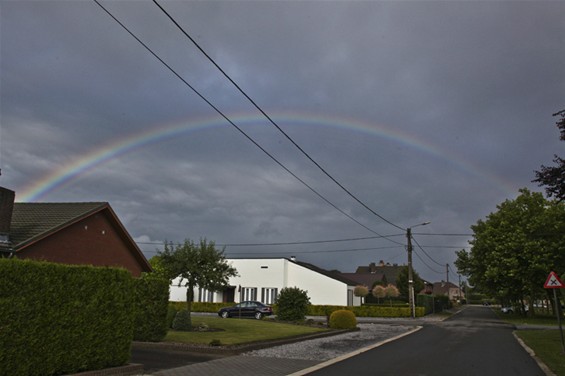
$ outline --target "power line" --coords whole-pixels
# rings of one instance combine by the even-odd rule
[[[318,192],[295,174],[279,161],[232,121],[218,108],[196,89],[181,76],[168,64],[162,59],[149,47],[142,41],[110,12],[105,7],[100,4],[98,0],[92,0],[103,10],[127,32],[160,62],[167,68],[199,97],[213,109],[238,131],[270,158],[287,172],[320,198],[351,220],[374,234],[381,236],[382,235],[363,224],[338,207]],[[401,244],[389,239],[388,240],[397,244]]]
[[[231,255],[269,255],[269,257],[275,257],[274,255],[282,254],[289,255],[297,255],[317,253],[330,253],[353,252],[358,252],[371,250],[375,250],[392,249],[399,248],[399,246],[384,246],[380,247],[357,248],[349,249],[327,250],[316,250],[302,251],[298,250],[281,252],[276,253],[260,252],[232,252],[226,251],[226,256]],[[144,253],[156,254],[160,251],[156,250],[150,251],[144,251]],[[139,244],[144,244],[142,243],[136,243]]]
[[[353,194],[338,181],[317,162],[301,147],[266,113],[218,64],[215,60],[208,55],[205,51],[178,23],[156,0],[152,0],[157,6],[174,24],[197,48],[235,87],[269,122],[293,144],[298,150],[332,181],[358,203],[370,212],[382,220],[396,228],[404,231],[405,229],[395,224],[373,210]]]
[[[314,244],[331,243],[351,241],[368,240],[386,238],[404,236],[404,234],[392,234],[390,235],[384,235],[365,237],[350,238],[340,239],[322,240],[304,241],[284,242],[262,243],[215,243],[216,246],[221,247],[240,247],[247,246],[245,247],[266,246],[278,246],[295,245]],[[154,241],[152,242],[136,242],[136,244],[149,245],[161,245],[165,243],[165,241]],[[183,244],[179,242],[171,243],[167,242],[167,244],[181,245]],[[401,242],[399,245],[403,245]]]
[[[438,274],[443,274],[443,272],[438,271],[434,269],[424,261],[420,255],[415,251],[414,252],[414,253],[427,268],[434,272]]]
[[[353,252],[358,252],[372,250],[377,250],[390,249],[399,248],[399,246],[385,246],[381,247],[377,247],[359,248],[349,249],[327,250],[319,250],[299,251],[295,251],[281,252],[284,254],[300,254],[323,253],[330,253]],[[231,254],[242,254],[257,255],[257,253],[249,252],[225,252]]]
[[[438,262],[431,257],[422,247],[413,236],[412,239],[414,242],[418,247],[428,258],[436,264],[440,266],[444,266]]]
[[[413,235],[424,236],[450,236],[457,237],[455,236],[467,237],[471,237],[475,235],[471,234],[467,234],[451,233],[412,233]]]

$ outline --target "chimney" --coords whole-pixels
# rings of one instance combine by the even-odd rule
[[[13,210],[15,198],[15,192],[0,186],[0,243],[9,243],[9,237]]]

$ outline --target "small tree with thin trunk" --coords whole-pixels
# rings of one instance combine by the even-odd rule
[[[183,286],[187,288],[186,293],[188,317],[188,324],[186,329],[190,330],[192,325],[190,316],[192,305],[194,289],[198,287],[212,291],[219,291],[227,287],[229,278],[233,276],[237,276],[237,270],[228,264],[224,256],[223,251],[216,250],[214,242],[207,242],[205,238],[197,244],[187,239],[182,245],[176,245],[165,243],[163,252],[158,253],[160,258],[159,264],[163,269],[163,274],[170,280],[179,278],[178,287]]]
[[[384,290],[385,290],[385,296],[389,298],[390,300],[390,304],[392,307],[392,299],[390,298],[397,297],[400,295],[399,291],[397,287],[393,285],[387,285]]]
[[[367,287],[363,285],[359,285],[355,287],[353,293],[354,295],[361,298],[361,304],[363,304],[364,303],[363,298],[365,298],[369,293],[369,291]]]
[[[386,294],[385,287],[384,287],[380,285],[376,285],[372,290],[372,294],[376,299],[377,297],[377,303],[380,304],[380,300],[378,299],[386,297]]]

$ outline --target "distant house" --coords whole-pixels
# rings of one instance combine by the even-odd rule
[[[396,264],[385,263],[382,259],[378,264],[374,263],[371,263],[367,266],[359,266],[355,273],[341,273],[342,276],[346,278],[354,281],[359,285],[367,286],[370,290],[377,282],[384,285],[392,284],[390,285],[396,285],[397,278],[400,272],[406,266],[400,266]]]
[[[249,300],[257,300],[267,304],[273,304],[282,289],[288,287],[297,287],[307,292],[312,304],[317,305],[357,306],[361,304],[360,298],[353,296],[353,290],[356,283],[343,277],[338,273],[327,271],[310,264],[286,258],[262,258],[258,259],[230,259],[226,260],[237,270],[239,276],[230,278],[228,288],[220,292],[214,292],[198,288],[194,292],[194,300],[200,302],[221,302],[228,303]],[[170,301],[186,301],[186,289],[178,286],[178,279],[171,284]]]
[[[147,260],[131,237],[107,202],[51,203],[14,203],[15,193],[0,186],[0,257],[17,257],[23,259],[33,259],[68,264],[84,264],[98,266],[122,267],[130,271],[133,276],[140,276],[142,272],[150,272],[151,268]]]
[[[448,296],[449,300],[454,300],[465,299],[464,294],[458,286],[450,282],[441,281],[441,282],[430,283],[426,283],[425,289],[421,293],[438,296]]]

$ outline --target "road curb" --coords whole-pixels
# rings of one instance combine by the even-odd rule
[[[307,374],[324,368],[344,360],[355,356],[383,345],[414,333],[418,331],[424,327],[421,326],[417,326],[404,333],[398,335],[365,347],[346,354],[340,356],[330,360],[320,363],[316,365],[302,370],[288,375],[289,376],[303,376]]]
[[[522,346],[535,361],[545,374],[547,376],[558,376],[550,370],[544,362],[543,361],[537,357],[534,351],[528,346],[526,344],[516,333],[516,331],[512,333],[521,346]]]
[[[204,345],[198,346],[191,344],[168,342],[144,342],[134,341],[131,345],[143,348],[156,348],[176,350],[201,353],[213,354],[230,356],[231,355],[238,355],[245,352],[267,348],[282,345],[294,343],[313,339],[329,337],[346,333],[358,330],[357,328],[353,330],[331,330],[318,333],[303,335],[277,340],[257,342],[244,345],[224,346],[213,347]]]

